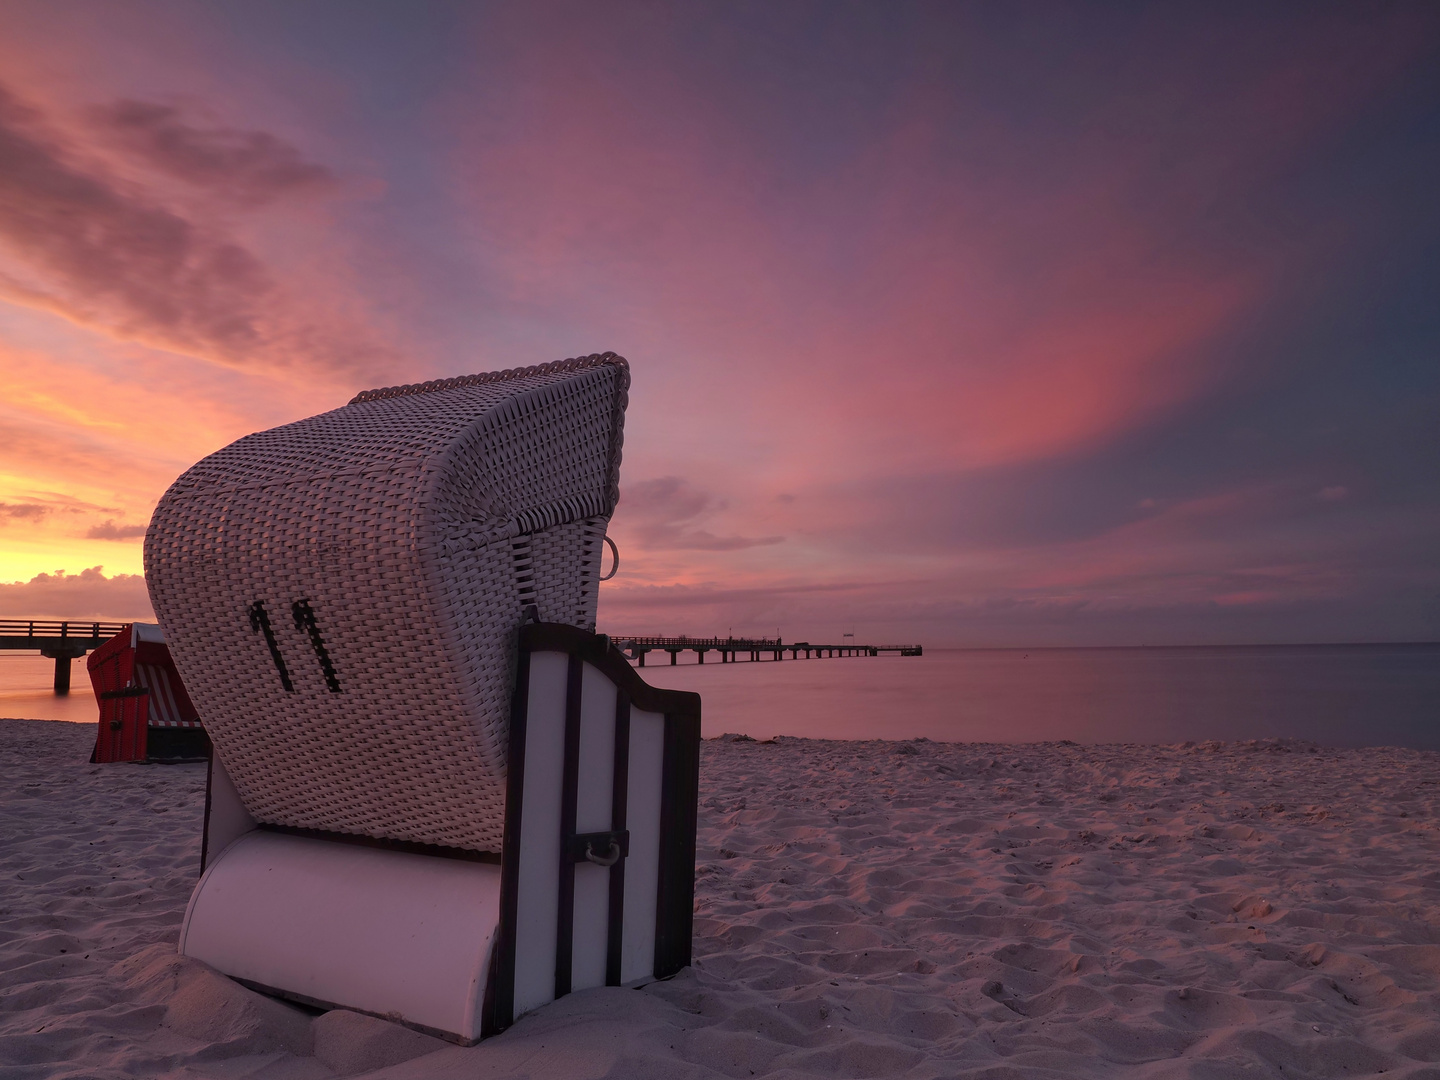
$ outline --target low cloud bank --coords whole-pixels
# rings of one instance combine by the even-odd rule
[[[58,571],[52,574],[42,573],[26,582],[0,583],[0,618],[92,619],[154,621],[154,616],[143,576],[121,574],[107,577],[99,565],[74,574]]]
[[[101,524],[92,527],[85,533],[87,539],[127,540],[145,536],[147,526],[142,524],[129,525],[116,523],[108,519]]]

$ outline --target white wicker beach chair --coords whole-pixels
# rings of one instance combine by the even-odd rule
[[[609,353],[528,368],[363,393],[336,411],[244,438],[190,468],[161,499],[146,537],[146,581],[176,664],[214,742],[202,872],[182,928],[180,950],[254,986],[309,1002],[389,1016],[465,1043],[505,1027],[517,1016],[574,989],[663,978],[689,963],[699,734],[699,697],[648,688],[594,626],[605,529],[615,504],[629,374],[624,359]]]

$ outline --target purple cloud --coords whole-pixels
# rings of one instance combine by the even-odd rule
[[[260,345],[259,309],[272,287],[260,262],[246,250],[107,178],[98,170],[76,164],[66,146],[45,131],[37,113],[0,86],[0,243],[28,265],[44,283],[35,287],[20,286],[26,301],[39,301],[83,322],[91,322],[101,310],[124,332],[238,357]],[[6,286],[20,283],[0,278],[0,290]]]
[[[58,571],[53,574],[42,573],[26,582],[0,583],[0,615],[11,617],[40,618],[78,618],[132,620],[154,620],[143,576],[122,574],[107,578],[100,565],[75,574]]]
[[[107,520],[101,524],[93,526],[84,534],[87,539],[126,540],[145,536],[146,525],[118,525],[111,520]]]
[[[47,311],[112,335],[235,366],[281,367],[297,364],[364,373],[365,378],[394,357],[326,305],[328,282],[308,285],[305,305],[296,302],[257,255],[232,237],[222,219],[194,207],[179,209],[153,184],[112,174],[86,147],[62,134],[43,115],[0,84],[0,256],[0,299]],[[167,113],[142,113],[133,108],[124,113],[137,131],[151,124],[150,165],[159,171],[184,172],[198,185],[210,175],[213,189],[256,205],[287,191],[318,188],[329,174],[305,161],[287,144],[257,132],[205,132],[182,124]]]
[[[680,477],[667,476],[626,486],[622,493],[623,520],[626,526],[646,548],[653,550],[687,550],[728,551],[781,543],[784,536],[747,537],[736,535],[720,536],[698,526],[699,520],[709,513],[724,509],[724,504],[709,493],[693,487]]]
[[[298,148],[267,132],[219,127],[203,127],[187,122],[176,107],[128,99],[91,110],[92,121],[109,133],[134,157],[168,175],[242,205],[257,207],[286,197],[328,193],[339,189],[339,181],[329,169],[305,159]]]
[[[0,521],[7,520],[37,520],[47,514],[49,508],[41,504],[31,503],[6,503],[0,502]]]

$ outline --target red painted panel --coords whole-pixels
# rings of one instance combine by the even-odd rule
[[[164,642],[144,639],[133,625],[126,625],[123,630],[89,655],[87,666],[99,705],[100,721],[94,760],[98,762],[146,760],[148,752],[148,730],[153,727],[201,729],[202,725]]]
[[[89,655],[87,666],[99,707],[99,725],[94,760],[101,763],[142,760],[146,757],[148,726],[148,693],[126,694],[134,685],[135,651],[132,646],[133,628],[128,626]]]

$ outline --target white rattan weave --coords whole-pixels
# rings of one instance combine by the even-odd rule
[[[365,392],[338,410],[246,437],[194,465],[161,498],[145,540],[146,575],[154,607],[183,680],[248,810],[263,823],[498,852],[502,836],[509,709],[515,669],[515,630],[531,604],[543,619],[594,629],[603,537],[615,504],[629,373],[624,359],[608,353],[529,368]],[[286,690],[262,625],[266,621],[293,690]]]

